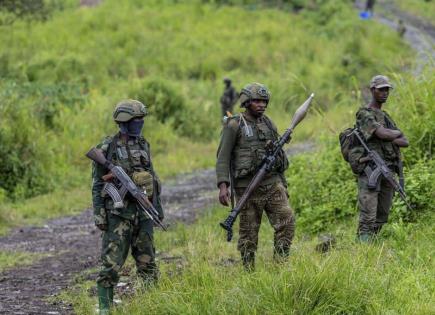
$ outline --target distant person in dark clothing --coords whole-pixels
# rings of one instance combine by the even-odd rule
[[[367,0],[366,2],[366,6],[365,10],[366,12],[370,12],[371,15],[373,15],[373,9],[375,2],[375,0]]]
[[[221,107],[222,117],[227,115],[227,111],[228,112],[232,113],[233,111],[234,104],[237,102],[238,98],[238,94],[236,90],[232,85],[232,82],[230,78],[226,77],[223,81],[225,85],[225,88],[223,93],[220,99]]]
[[[397,31],[400,37],[403,37],[406,32],[406,27],[403,21],[403,20],[400,19],[398,22]]]

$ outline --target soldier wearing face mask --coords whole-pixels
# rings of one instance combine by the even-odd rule
[[[104,195],[103,190],[105,182],[115,180],[104,166],[94,163],[92,173],[93,182],[92,190],[95,225],[102,231],[102,250],[101,254],[102,266],[97,281],[100,314],[109,314],[109,310],[113,302],[113,289],[119,279],[118,274],[126,259],[130,248],[136,264],[138,276],[142,278],[147,284],[156,282],[158,275],[158,269],[155,262],[155,250],[153,240],[153,222],[140,210],[136,201],[127,194],[124,201],[124,207],[120,209],[115,207],[111,198]],[[142,135],[142,130],[144,123],[144,118],[147,114],[147,109],[142,103],[136,100],[124,100],[117,104],[113,117],[119,128],[119,133],[106,138],[96,147],[102,150],[108,160],[114,164],[122,167],[137,185],[145,190],[151,201],[160,214],[160,219],[163,219],[163,210],[161,206],[160,197],[161,186],[152,164],[149,144]]]

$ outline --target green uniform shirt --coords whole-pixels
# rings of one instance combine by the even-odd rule
[[[380,126],[390,129],[398,130],[397,126],[390,116],[386,112],[379,109],[376,109],[365,107],[359,109],[356,115],[356,124],[364,137],[369,148],[378,152],[383,159],[389,164],[398,164],[400,157],[400,148],[390,141],[379,139],[375,134],[376,129]]]
[[[224,125],[218,150],[216,168],[217,184],[224,182],[230,184],[230,172],[234,182],[233,186],[236,188],[242,188],[247,187],[258,169],[266,154],[265,146],[268,141],[275,141],[278,137],[277,129],[270,119],[266,115],[256,119],[245,112],[228,119],[227,123]],[[260,185],[266,185],[281,181],[285,182],[283,173],[288,166],[288,162],[284,153],[282,152],[276,162],[273,171],[267,174]]]

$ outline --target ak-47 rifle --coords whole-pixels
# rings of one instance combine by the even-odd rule
[[[381,175],[391,184],[395,191],[399,193],[400,198],[404,201],[408,208],[412,211],[413,209],[411,205],[408,201],[403,185],[396,181],[393,171],[389,168],[385,162],[377,152],[373,150],[370,150],[365,142],[362,138],[359,133],[360,132],[358,128],[355,128],[353,132],[350,135],[354,134],[358,139],[361,144],[367,152],[367,157],[361,159],[368,161],[372,161],[376,167],[375,167],[374,171],[368,164],[364,171],[368,178],[368,189],[376,189],[380,185]],[[403,182],[403,173],[402,175],[401,182]]]
[[[294,129],[305,117],[314,96],[312,93],[307,100],[299,107],[295,113],[289,128],[286,131],[273,145],[272,149],[267,150],[267,153],[254,177],[252,179],[241,198],[237,203],[236,207],[231,210],[226,220],[220,223],[220,226],[227,231],[227,242],[231,241],[233,234],[232,227],[241,209],[267,173],[271,171],[276,161],[277,157],[285,143],[289,142]]]
[[[85,156],[110,170],[114,177],[120,182],[119,189],[111,182],[106,183],[103,189],[113,200],[115,208],[123,208],[124,206],[123,200],[126,194],[130,193],[132,197],[136,200],[140,208],[145,214],[149,218],[156,224],[166,231],[166,228],[159,218],[159,214],[153,205],[149,200],[148,197],[144,191],[137,187],[130,177],[126,174],[122,167],[115,165],[106,159],[101,149],[92,148]]]

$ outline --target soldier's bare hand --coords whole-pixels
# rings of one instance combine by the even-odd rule
[[[107,174],[102,176],[102,179],[106,182],[112,181],[114,177],[113,173],[111,172],[110,172]]]
[[[230,199],[231,195],[230,191],[227,186],[226,183],[221,183],[219,187],[220,188],[219,195],[219,201],[222,205],[227,206],[231,205],[230,204]]]
[[[97,224],[97,226],[96,224],[97,228],[101,230],[102,231],[107,231],[108,227],[107,224]]]

